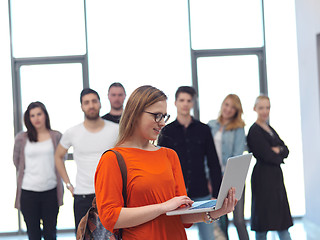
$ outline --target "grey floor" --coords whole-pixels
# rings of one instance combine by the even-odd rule
[[[300,219],[295,219],[294,226],[289,229],[290,233],[293,240],[319,240],[320,238],[319,232],[320,230],[308,224],[304,221]],[[189,229],[187,229],[187,235],[189,240],[198,240],[198,231],[196,227],[192,227]],[[69,233],[59,233],[57,240],[75,240],[75,236],[73,232]],[[21,235],[19,236],[0,236],[0,240],[28,240],[27,235]],[[229,240],[237,240],[238,238],[236,229],[232,223],[229,226]],[[269,232],[267,236],[267,240],[275,240],[279,239],[275,232]],[[253,240],[255,239],[255,232],[251,231],[248,225],[248,230],[250,239]]]
[[[312,226],[306,224],[303,220],[299,219],[295,219],[294,222],[294,226],[292,226],[289,230],[292,240],[320,240],[320,230]],[[229,240],[239,240],[238,236],[237,231],[234,225],[231,223],[228,228]],[[188,239],[191,240],[199,240],[198,236],[198,232],[196,228],[197,227],[193,227],[189,230],[187,230]],[[279,240],[278,236],[276,232],[270,231],[267,236],[267,240]],[[252,240],[256,239],[255,238],[255,232],[250,230],[250,226],[247,225],[247,229],[249,234],[249,238]],[[217,237],[215,240],[219,240]]]

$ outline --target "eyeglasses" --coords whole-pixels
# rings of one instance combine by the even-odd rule
[[[155,122],[159,123],[163,118],[164,120],[165,124],[169,119],[170,117],[170,115],[159,113],[154,113],[146,111],[143,112],[150,114],[154,116]]]

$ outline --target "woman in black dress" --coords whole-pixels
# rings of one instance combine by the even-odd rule
[[[251,222],[251,229],[256,232],[256,240],[262,240],[266,239],[267,231],[272,230],[277,231],[281,240],[291,239],[288,229],[293,224],[283,179],[283,175],[280,164],[284,163],[283,159],[288,157],[289,151],[287,147],[280,138],[277,133],[268,123],[270,108],[270,99],[266,96],[259,96],[256,100],[254,109],[257,113],[257,120],[250,128],[247,138],[247,142],[250,152],[252,152],[257,161],[254,167],[251,179],[252,197]]]

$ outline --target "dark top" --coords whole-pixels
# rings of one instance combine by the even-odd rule
[[[220,186],[222,180],[221,169],[211,133],[209,126],[200,122],[200,121],[193,119],[190,125],[186,128],[176,120],[173,122],[165,126],[161,131],[158,142],[159,146],[162,146],[170,148],[176,151],[179,157],[183,173],[188,195],[189,197],[194,198],[203,197],[209,195],[208,184],[208,180],[206,176],[206,169],[205,162],[207,162],[212,189],[212,196],[217,198]]]
[[[282,230],[288,229],[293,224],[283,179],[283,174],[280,165],[283,163],[283,159],[288,157],[289,151],[287,147],[273,128],[269,126],[272,131],[271,135],[256,123],[254,123],[251,127],[248,133],[247,142],[250,152],[252,152],[257,161],[253,170],[251,179],[252,197],[251,220],[251,229],[255,231]],[[279,146],[281,150],[279,154],[276,154],[270,147]]]
[[[122,115],[113,115],[109,113],[105,114],[105,115],[100,118],[102,118],[106,120],[113,121],[111,122],[117,123],[119,124],[121,116]]]

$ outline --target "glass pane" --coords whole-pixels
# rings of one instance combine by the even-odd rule
[[[253,104],[258,94],[259,96],[259,85],[258,58],[254,55],[248,55],[244,56],[212,57],[198,58],[197,64],[198,68],[199,96],[200,120],[206,123],[212,119],[216,119],[220,110],[221,103],[226,96],[231,93],[237,94],[240,97],[244,112],[243,118],[244,117],[246,124],[246,129],[248,130],[251,123],[255,121],[256,117],[255,113],[252,112]]]
[[[107,94],[108,88],[110,84],[116,81],[120,82],[124,85],[128,97],[134,89],[144,84],[150,84],[163,90],[168,96],[168,113],[172,115],[169,121],[174,120],[176,115],[176,109],[174,105],[174,95],[177,88],[181,85],[191,85],[191,72],[188,27],[188,18],[187,1],[181,0],[175,1],[165,0],[160,2],[144,0],[138,1],[125,0],[123,1],[98,1],[87,1],[88,31],[88,48],[90,49],[89,62],[90,85],[93,89],[98,90],[101,97],[102,105],[101,116],[110,110]]]
[[[77,55],[86,53],[85,32],[84,9],[83,1],[73,0],[63,1],[65,0],[50,0],[46,1],[40,0],[11,0],[13,48],[13,55],[16,57],[29,57],[52,56]]]
[[[75,224],[74,223],[74,216],[73,207],[74,199],[71,194],[69,190],[65,190],[64,194],[64,198],[63,200],[64,204],[60,207],[59,212],[57,225],[57,229],[74,229]],[[71,160],[65,162],[66,169],[71,182],[75,182],[76,176],[76,166],[75,161]]]
[[[235,48],[261,47],[263,44],[263,33],[262,18],[261,1],[255,0],[230,0],[226,1],[216,0],[190,0],[190,15],[191,19],[192,47],[194,49],[212,49]]]
[[[80,107],[80,93],[83,88],[82,71],[82,66],[79,62],[72,64],[60,64],[40,65],[22,66],[20,71],[21,77],[22,110],[24,112],[29,104],[34,101],[40,101],[44,103],[48,111],[52,129],[56,129],[62,133],[67,129],[83,120],[83,113]]]
[[[83,121],[83,113],[80,107],[80,93],[83,88],[82,77],[82,64],[54,64],[50,65],[43,65],[21,66],[21,84],[22,106],[23,112],[32,101],[41,101],[46,105],[50,118],[52,129],[57,130],[63,133],[69,128]],[[58,219],[58,229],[74,228],[73,205],[73,199],[70,193],[67,191],[64,195],[64,204],[60,209]],[[66,165],[68,173],[73,180],[76,168],[76,167],[73,161],[67,161]]]
[[[308,113],[313,112],[310,108],[317,108],[318,102],[313,105],[306,104],[304,100],[310,97],[318,101],[319,88],[317,83],[315,88],[311,85],[307,85],[308,91],[309,96],[306,96],[304,90],[306,85],[302,84],[300,89],[299,81],[304,81],[307,75],[302,74],[300,77],[299,67],[309,65],[306,63],[298,64],[298,49],[297,39],[296,10],[295,1],[279,4],[279,2],[268,1],[264,1],[267,24],[266,32],[267,40],[267,50],[268,81],[269,95],[271,103],[270,121],[272,127],[274,127],[282,139],[287,145],[290,152],[288,158],[282,166],[283,174],[291,211],[294,216],[303,216],[306,212],[305,205],[306,197],[310,196],[309,194],[305,195],[305,186],[311,190],[313,185],[308,184],[310,180],[319,173],[315,171],[310,175],[304,176],[304,164],[310,167],[313,161],[317,161],[318,157],[315,153],[303,153],[302,142],[302,138],[301,126],[309,126],[308,132],[311,134],[317,132],[314,126],[318,127],[319,122],[317,122],[318,117],[314,119]],[[308,84],[311,79],[319,82],[316,72],[310,73],[314,77],[308,78]],[[307,211],[313,211],[315,204],[308,203]],[[316,47],[315,36],[312,36],[312,43]],[[312,55],[316,65],[316,50]],[[305,35],[301,34],[300,38],[304,38]],[[285,25],[286,32],[282,31]],[[301,123],[301,115],[304,119]],[[299,195],[299,201],[295,200]],[[302,101],[299,100],[301,95]],[[303,144],[307,145],[308,141]],[[306,184],[303,180],[306,179]],[[303,57],[300,55],[302,61]]]
[[[211,119],[216,119],[220,109],[221,103],[226,95],[230,93],[236,93],[241,99],[244,111],[244,119],[246,123],[245,130],[247,134],[250,127],[256,119],[256,114],[253,110],[255,98],[259,95],[258,74],[258,60],[256,56],[235,56],[231,57],[221,57],[199,58],[198,63],[200,119],[206,123]],[[273,126],[289,148],[290,153],[288,158],[282,166],[291,212],[293,216],[300,216],[304,214],[304,196],[298,204],[294,199],[296,195],[303,196],[304,192],[303,171],[301,134],[300,131],[292,131],[292,128],[300,129],[300,113],[298,80],[293,73],[289,71],[291,75],[283,78],[283,81],[279,81],[278,77],[269,77],[268,83],[271,102],[270,123]],[[251,173],[255,160],[253,160],[249,172],[246,183],[245,217],[250,219],[251,211],[251,187],[250,183],[251,177]],[[283,89],[287,88],[288,82],[284,79],[290,79],[290,91],[284,94]],[[287,116],[291,116],[290,124],[283,119]]]
[[[0,232],[14,232],[18,231],[18,212],[14,207],[16,188],[16,170],[13,164],[12,156],[13,152],[14,138],[13,115],[12,100],[12,85],[11,74],[10,51],[9,29],[8,1],[0,1],[0,30],[1,34],[0,41],[0,60],[1,72],[0,70],[1,87],[0,102],[2,103],[1,108],[2,117],[0,119],[1,144],[0,147],[1,155],[0,179],[1,191],[0,204],[1,208],[0,227]]]
[[[243,116],[246,124],[245,129],[246,133],[247,133],[251,125],[256,119],[256,113],[252,110],[255,99],[259,94],[259,85],[258,58],[254,55],[249,55],[247,56],[212,57],[203,58],[199,58],[197,63],[198,67],[199,97],[200,120],[205,123],[212,119],[216,119],[219,113],[222,101],[228,94],[233,93],[238,95],[241,100],[244,113]],[[252,168],[256,160],[252,160],[246,183],[245,208],[245,217],[250,219],[251,211],[251,188],[250,181]]]

